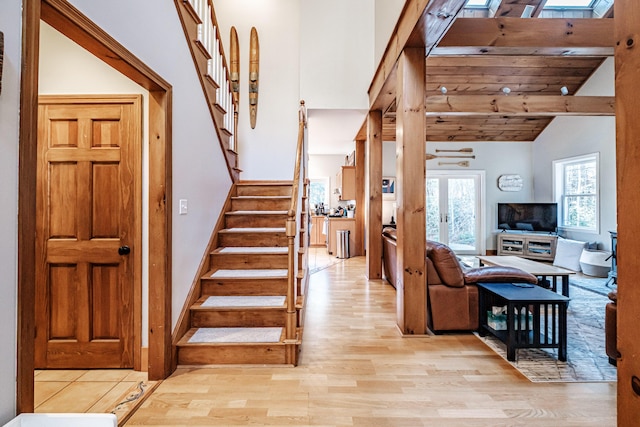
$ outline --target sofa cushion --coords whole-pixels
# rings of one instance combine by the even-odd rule
[[[426,250],[427,256],[432,262],[443,284],[452,287],[464,287],[465,285],[463,272],[460,263],[452,250],[446,245],[434,241],[426,240]]]
[[[511,267],[495,266],[475,268],[467,270],[464,274],[466,284],[475,283],[500,282],[530,283],[535,285],[538,281],[537,277],[520,269]]]

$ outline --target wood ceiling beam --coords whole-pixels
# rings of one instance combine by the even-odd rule
[[[547,48],[613,48],[615,44],[614,35],[614,21],[610,19],[577,19],[557,18],[537,19],[507,18],[458,18],[453,24],[437,46],[442,47],[505,47],[516,48],[520,47]]]
[[[459,56],[475,56],[479,55],[490,56],[546,56],[579,57],[590,57],[597,58],[613,56],[614,47],[513,47],[491,46],[460,46],[442,47],[438,46],[431,51],[430,57]],[[540,36],[534,36],[540,39]]]
[[[494,115],[529,116],[615,116],[615,96],[568,96],[536,95],[516,96],[460,95],[442,96],[427,96],[426,103],[427,115],[475,115],[479,114]]]

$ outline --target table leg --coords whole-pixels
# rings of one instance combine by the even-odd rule
[[[515,329],[514,308],[513,304],[507,304],[507,340],[506,344],[507,350],[507,361],[515,361],[515,344],[516,342],[515,337],[516,331]]]
[[[567,307],[566,303],[559,303],[559,323],[558,352],[558,359],[561,361],[567,361],[567,314],[566,316]]]
[[[569,297],[569,275],[562,275],[562,295],[568,297]]]
[[[486,295],[484,290],[479,288],[478,296],[479,318],[479,325],[478,332],[481,337],[485,337],[487,333],[485,328],[483,327],[487,325],[487,318]]]

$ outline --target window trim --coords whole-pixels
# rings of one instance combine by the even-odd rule
[[[566,158],[554,160],[552,164],[553,199],[558,203],[558,230],[594,234],[600,234],[600,217],[600,180],[601,176],[600,171],[600,153],[597,152],[588,154]],[[590,162],[595,160],[596,166],[596,187],[595,192],[596,210],[595,214],[596,218],[596,223],[594,228],[567,226],[563,226],[564,222],[565,208],[564,204],[567,196],[564,194],[565,170],[565,166]],[[589,196],[592,194],[571,194],[571,196]]]

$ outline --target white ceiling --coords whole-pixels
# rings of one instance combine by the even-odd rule
[[[365,119],[367,112],[366,110],[339,109],[310,109],[307,111],[308,117],[308,128],[309,154],[314,155],[325,155],[334,154],[347,155],[351,153],[355,150],[355,143],[354,139]]]

